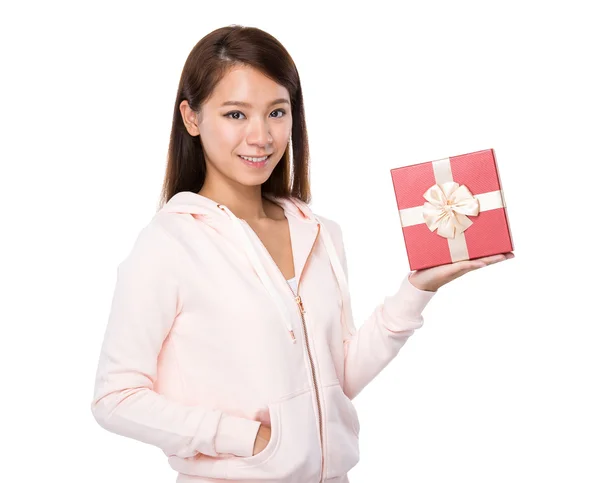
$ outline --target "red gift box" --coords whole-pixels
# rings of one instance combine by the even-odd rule
[[[391,174],[411,271],[513,251],[513,245],[504,198],[493,149],[489,149],[453,157],[391,169]]]

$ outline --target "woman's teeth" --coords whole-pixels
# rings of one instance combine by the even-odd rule
[[[246,160],[253,162],[261,162],[266,160],[269,156],[269,155],[260,158],[248,157],[240,155],[240,157]]]

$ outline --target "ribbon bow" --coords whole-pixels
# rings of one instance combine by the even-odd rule
[[[480,209],[479,200],[474,197],[467,187],[452,181],[434,185],[425,192],[423,196],[427,201],[423,206],[423,217],[428,227],[433,233],[437,228],[437,234],[445,238],[449,238],[454,239],[456,235],[461,234],[474,223],[465,215],[474,216],[478,216]]]

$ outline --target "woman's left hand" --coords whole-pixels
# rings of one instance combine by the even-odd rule
[[[409,280],[417,289],[436,292],[440,287],[457,278],[473,270],[484,267],[491,264],[510,259],[514,257],[514,253],[508,251],[507,253],[458,262],[432,267],[427,269],[417,270],[409,275]]]

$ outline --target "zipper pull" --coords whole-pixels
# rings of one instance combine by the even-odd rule
[[[289,332],[292,339],[292,341],[295,345],[296,342],[296,339],[293,329],[290,329]]]
[[[307,313],[306,312],[304,308],[302,300],[300,296],[296,296],[296,301],[302,313],[303,314]]]

